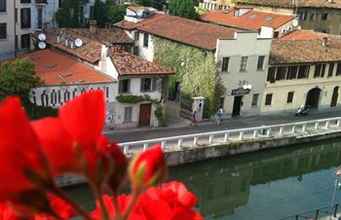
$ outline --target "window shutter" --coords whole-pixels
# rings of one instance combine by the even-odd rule
[[[141,78],[140,89],[141,92],[144,92],[144,83],[145,79],[143,78]]]

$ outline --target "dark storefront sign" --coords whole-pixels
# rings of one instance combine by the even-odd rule
[[[239,88],[237,89],[232,90],[231,95],[234,96],[242,96],[246,95],[250,93],[250,90],[248,89]]]

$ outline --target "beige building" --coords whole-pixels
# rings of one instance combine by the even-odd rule
[[[341,101],[339,96],[341,84],[341,37],[334,35],[330,35],[309,31],[295,31],[278,40],[273,41],[265,90],[261,111],[263,113],[294,112],[302,105],[310,106],[311,109],[329,111],[336,109],[341,106]]]
[[[0,0],[0,61],[6,59],[14,57],[15,53],[14,54],[15,48],[15,16],[14,18],[15,5],[13,0]]]

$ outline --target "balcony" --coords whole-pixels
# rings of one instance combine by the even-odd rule
[[[35,3],[38,4],[48,4],[48,0],[35,0]]]

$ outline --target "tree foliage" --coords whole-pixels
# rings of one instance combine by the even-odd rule
[[[170,0],[169,5],[169,12],[170,14],[175,16],[179,16],[191,19],[197,19],[198,17],[198,15],[195,9],[193,0]]]
[[[33,88],[39,86],[41,82],[38,76],[35,75],[34,65],[30,62],[26,60],[22,59],[17,59],[17,60],[0,65],[0,100],[7,96],[20,96],[24,101],[28,100],[30,91]]]
[[[94,6],[94,10],[92,16],[91,14],[91,19],[92,19],[96,20],[98,25],[102,27],[107,23],[112,24],[116,23],[122,20],[123,20],[126,11],[126,7],[125,5],[115,4],[110,0],[106,0],[108,1],[104,2],[100,0],[96,0]]]
[[[83,0],[64,0],[63,2],[62,0],[61,8],[56,12],[55,16],[57,23],[60,27],[73,27],[71,28],[79,27],[83,25],[84,15],[82,11],[81,12],[81,8],[83,5]]]
[[[17,59],[16,61],[10,62],[5,63],[0,66],[0,101],[8,96],[19,96],[30,116],[30,117],[36,119],[45,116],[56,115],[56,110],[48,107],[43,107],[37,106],[31,103],[29,99],[31,89],[32,89],[43,84],[40,79],[35,73],[35,69],[34,64],[26,60],[22,59]]]
[[[224,87],[221,85],[219,76],[216,71],[216,65],[214,55],[213,53],[204,51],[193,47],[183,45],[156,37],[154,42],[155,48],[155,59],[162,65],[173,68],[176,72],[175,76],[170,79],[170,88],[174,90],[176,81],[181,82],[181,91],[192,96],[202,96],[207,98],[207,102],[209,105],[209,111],[212,113],[216,111],[217,106],[219,103],[219,98],[224,92]]]

